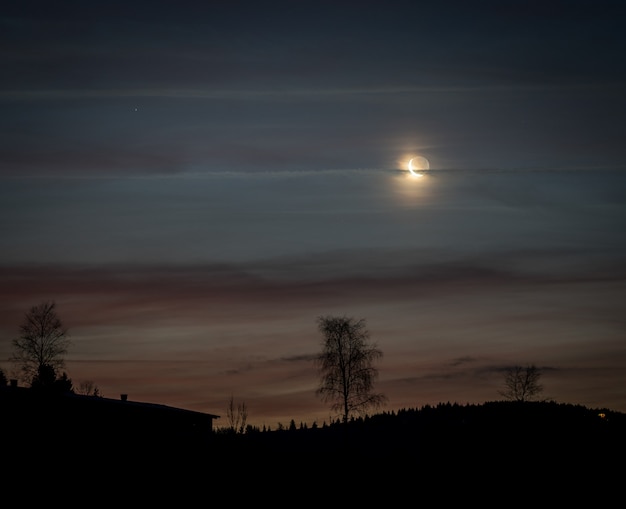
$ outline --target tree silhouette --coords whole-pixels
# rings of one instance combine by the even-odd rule
[[[331,402],[331,409],[340,413],[345,423],[352,414],[364,414],[368,408],[378,408],[388,400],[383,394],[373,392],[373,384],[378,375],[378,371],[372,364],[384,355],[374,344],[368,344],[369,334],[364,319],[356,320],[351,317],[322,316],[317,319],[319,329],[323,336],[323,350],[315,359],[320,374],[320,386],[315,392],[325,402]]]
[[[236,409],[233,396],[231,395],[226,413],[229,424],[229,431],[236,433],[243,434],[246,429],[246,425],[248,414],[247,407],[245,402],[237,404]]]
[[[498,392],[507,400],[522,402],[533,400],[539,394],[543,391],[543,386],[539,383],[542,373],[535,365],[529,365],[524,367],[517,365],[506,369],[505,374],[505,390]]]
[[[58,378],[55,369],[50,365],[44,364],[39,367],[37,375],[32,379],[31,386],[32,389],[48,393],[60,393],[73,392],[72,381],[64,371]]]
[[[30,384],[39,376],[42,369],[50,368],[55,375],[64,368],[65,364],[63,356],[66,354],[71,343],[67,331],[55,311],[55,302],[44,302],[37,306],[33,306],[25,316],[24,320],[20,327],[20,336],[12,340],[13,352],[10,359],[19,369],[23,381]]]
[[[74,391],[78,394],[84,395],[95,396],[101,396],[100,390],[93,380],[86,380],[80,382]]]

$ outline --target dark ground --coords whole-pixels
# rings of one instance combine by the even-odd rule
[[[4,435],[4,490],[18,489],[26,501],[45,494],[52,499],[63,496],[90,505],[108,505],[113,502],[174,503],[181,507],[192,503],[283,506],[323,504],[375,505],[476,504],[498,507],[537,504],[613,505],[623,498],[625,480],[626,418],[624,414],[553,403],[516,403],[497,402],[471,406],[445,405],[375,415],[343,425],[335,424],[315,429],[286,430],[243,434],[214,433],[205,440],[153,436],[148,429],[139,435],[108,434],[105,426],[93,430],[60,429],[42,421]]]

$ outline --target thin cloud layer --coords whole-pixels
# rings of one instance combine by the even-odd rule
[[[345,314],[366,318],[373,338],[385,354],[380,366],[380,388],[388,394],[391,408],[413,407],[445,401],[474,402],[498,399],[503,367],[516,363],[534,363],[542,367],[551,395],[556,399],[621,409],[619,391],[611,397],[625,359],[620,340],[623,330],[624,281],[576,274],[542,275],[511,271],[487,272],[481,267],[465,266],[451,272],[447,263],[435,270],[408,272],[391,277],[334,278],[273,280],[247,276],[234,270],[201,267],[186,270],[125,268],[90,270],[43,268],[38,270],[13,268],[2,275],[5,285],[1,328],[6,338],[15,333],[22,311],[39,298],[55,296],[60,313],[71,330],[74,343],[67,366],[74,381],[93,379],[105,395],[130,394],[132,399],[158,402],[221,414],[231,396],[248,403],[251,423],[274,426],[298,418],[307,423],[328,421],[329,415],[314,395],[318,377],[311,359],[321,347],[315,317],[327,314]],[[608,375],[602,398],[589,394],[581,376],[602,370]],[[3,358],[9,356],[5,342]]]

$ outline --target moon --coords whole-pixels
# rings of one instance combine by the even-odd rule
[[[421,176],[420,171],[427,170],[429,169],[429,161],[425,157],[417,156],[410,159],[408,165],[408,169],[411,174],[415,176]]]

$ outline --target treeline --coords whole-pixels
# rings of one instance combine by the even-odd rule
[[[44,471],[58,479],[60,472],[72,473],[84,482],[102,479],[117,479],[121,484],[145,482],[148,490],[161,490],[165,487],[181,490],[220,489],[223,481],[233,489],[233,495],[254,485],[262,493],[277,486],[285,497],[294,485],[305,493],[322,483],[324,490],[337,483],[343,483],[345,490],[357,482],[356,497],[365,504],[372,502],[365,491],[370,485],[405,490],[424,482],[459,483],[471,478],[475,482],[491,484],[496,481],[525,491],[554,480],[554,476],[565,476],[570,485],[574,477],[588,483],[590,478],[611,482],[622,473],[620,465],[626,452],[626,414],[606,409],[591,409],[583,406],[545,401],[540,402],[498,401],[475,404],[444,403],[377,413],[316,426],[296,425],[295,420],[274,430],[249,427],[245,434],[223,429],[204,437],[191,433],[176,433],[175,422],[154,422],[154,414],[124,413],[125,422],[109,418],[108,409],[100,406],[107,398],[82,396],[97,408],[97,420],[85,420],[85,407],[65,406],[73,397],[45,397],[44,412],[31,414],[14,425],[17,407],[1,406],[0,436],[4,437],[5,463],[20,471],[41,476],[41,469],[32,469],[43,456],[49,460]]]
[[[408,408],[351,419],[346,423],[339,421],[317,427],[297,426],[293,420],[288,427],[271,430],[250,429],[244,434],[217,432],[212,446],[214,450],[242,457],[246,456],[269,455],[289,460],[305,457],[309,459],[331,457],[341,451],[355,460],[395,461],[411,457],[440,463],[442,454],[451,457],[486,457],[502,462],[512,454],[528,454],[545,455],[562,460],[583,451],[624,451],[626,436],[626,414],[605,409],[590,409],[584,406],[544,401],[537,402],[495,401],[482,404],[468,404],[464,405],[447,403],[419,408]]]

